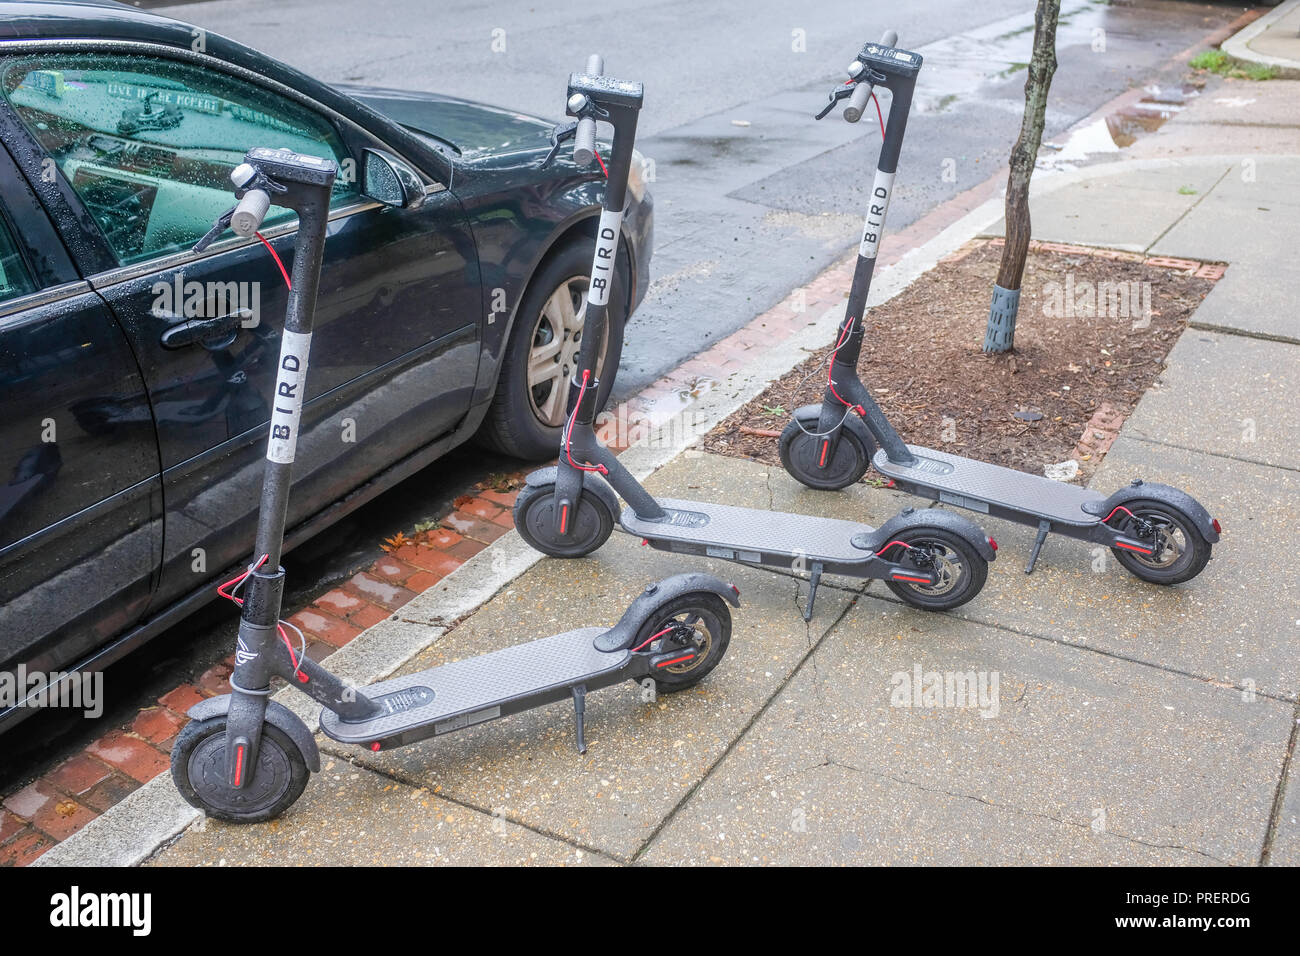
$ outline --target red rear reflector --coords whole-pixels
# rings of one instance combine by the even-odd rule
[[[738,597],[740,594],[738,587],[731,583],[730,587],[735,595]]]
[[[666,661],[661,662],[656,665],[659,669],[693,659],[696,655],[694,653],[691,653]]]
[[[379,741],[371,742],[369,749],[373,752],[379,752],[381,749],[381,744]]]
[[[1212,519],[1212,526],[1216,534],[1221,534],[1222,530],[1219,521],[1216,519]]]
[[[234,778],[233,782],[235,787],[240,787],[242,779],[242,768],[244,757],[244,748],[242,744],[236,747],[236,762]]]
[[[995,553],[998,549],[998,546],[996,541],[989,536],[988,542],[992,549]]]

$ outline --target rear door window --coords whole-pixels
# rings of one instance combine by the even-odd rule
[[[16,298],[36,291],[36,284],[19,251],[7,224],[0,217],[0,302]]]

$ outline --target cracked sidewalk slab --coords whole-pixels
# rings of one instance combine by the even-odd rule
[[[500,811],[509,820],[628,863],[683,802],[856,596],[852,591],[824,589],[812,625],[802,622],[800,583],[763,569],[668,554],[641,547],[636,539],[618,533],[600,551],[585,560],[541,562],[403,668],[404,673],[466,657],[597,620],[612,623],[646,584],[684,570],[707,570],[740,587],[742,607],[733,612],[733,632],[728,652],[715,672],[697,687],[650,701],[630,682],[588,696],[586,757],[574,750],[572,708],[566,701],[431,742],[384,753],[350,752],[358,764],[485,812]],[[698,484],[697,462],[683,456],[653,477],[650,490]],[[729,484],[727,501],[759,507],[767,505],[763,480]],[[576,621],[574,608],[589,609]]]
[[[1144,395],[1125,425],[1124,435],[1243,461],[1251,461],[1300,472],[1300,420],[1295,397],[1300,388],[1300,345],[1266,341],[1193,328],[1185,331],[1167,358],[1167,367],[1154,386]]]
[[[387,824],[380,808],[408,806],[390,795],[393,789],[427,792],[457,808],[450,812],[496,820],[577,852],[629,863],[683,802],[857,596],[855,591],[824,587],[811,625],[800,618],[807,586],[793,578],[742,565],[675,556],[641,547],[635,538],[618,533],[600,551],[585,560],[539,560],[474,613],[445,631],[397,670],[405,674],[590,623],[612,624],[646,584],[684,570],[707,570],[740,587],[742,607],[734,612],[731,645],[715,673],[695,688],[649,701],[632,682],[591,694],[587,703],[587,755],[575,753],[571,705],[563,702],[424,743],[376,755],[317,736],[325,758],[338,768],[311,782],[303,799],[277,823],[235,828],[210,822],[188,831],[158,857],[165,864],[222,857],[232,864],[259,861],[263,839],[280,842],[280,833],[336,832],[339,818],[365,819],[367,840],[356,849],[367,860],[372,849],[435,833],[395,812]],[[757,507],[769,505],[771,476],[763,469],[738,470],[726,459],[692,453],[677,458],[649,479],[651,492],[670,489]],[[441,841],[445,861],[491,862],[448,836]],[[411,632],[411,642],[432,626],[400,619],[387,627],[395,635]],[[344,845],[321,846],[322,863]],[[347,805],[341,810],[323,796],[333,793]]]
[[[1277,529],[1300,527],[1300,473],[1134,439],[1127,424],[1090,484],[1106,494],[1139,476],[1186,489],[1223,522],[1225,532],[1205,570],[1194,580],[1169,588],[1143,583],[1121,567],[1108,549],[1059,535],[1048,536],[1033,575],[1023,573],[1037,529],[970,511],[950,509],[981,527],[1000,544],[984,590],[950,616],[1195,676],[1200,679],[1293,701],[1300,684],[1300,654],[1295,653],[1295,602],[1262,599],[1261,579],[1266,579],[1269,595],[1300,593],[1300,567],[1275,560]],[[929,501],[860,483],[840,492],[812,492],[777,468],[771,473],[772,508],[877,524],[907,506],[926,508]],[[732,459],[725,468],[738,477],[766,467]],[[880,582],[869,582],[865,594],[896,601]],[[825,578],[832,583],[845,585],[844,579]]]
[[[335,758],[324,757],[322,769],[292,811],[278,820],[262,826],[233,825],[207,819],[155,856],[149,865],[194,867],[238,865],[281,866],[287,861],[309,866],[531,866],[609,865],[614,861],[512,823],[505,818],[463,807],[419,787],[409,786]]]
[[[1261,697],[1247,703],[1238,692],[1097,654],[868,598],[853,607],[763,715],[644,854],[645,863],[669,865],[714,863],[979,864],[1253,864],[1259,858],[1290,729],[1292,706]],[[923,693],[910,689],[918,667],[923,675],[973,672],[986,675],[985,696],[974,695],[966,707],[928,707]],[[915,706],[895,706],[901,694]]]

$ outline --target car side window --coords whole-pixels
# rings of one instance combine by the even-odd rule
[[[350,202],[358,196],[354,165],[333,127],[325,119],[297,103],[255,85],[189,63],[151,56],[72,53],[8,58],[0,71],[0,90],[33,137],[40,143],[97,221],[120,263],[126,265],[190,248],[233,201],[229,172],[253,146],[287,147],[302,153],[335,158],[344,172],[335,183],[334,205]],[[294,213],[273,206],[266,225],[293,217]]]
[[[7,301],[36,291],[36,283],[18,249],[7,223],[0,216],[0,302]]]

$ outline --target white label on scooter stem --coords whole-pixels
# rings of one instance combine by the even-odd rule
[[[301,412],[304,397],[311,333],[296,333],[285,330],[282,335],[282,344],[279,361],[267,453],[268,460],[282,464],[291,464],[295,458]]]
[[[871,259],[876,258],[880,239],[895,177],[895,173],[887,173],[877,169],[871,193],[870,202],[858,255],[864,258]]]
[[[608,304],[614,271],[621,226],[622,212],[614,212],[603,210],[600,219],[588,298],[590,303],[603,306]]]

